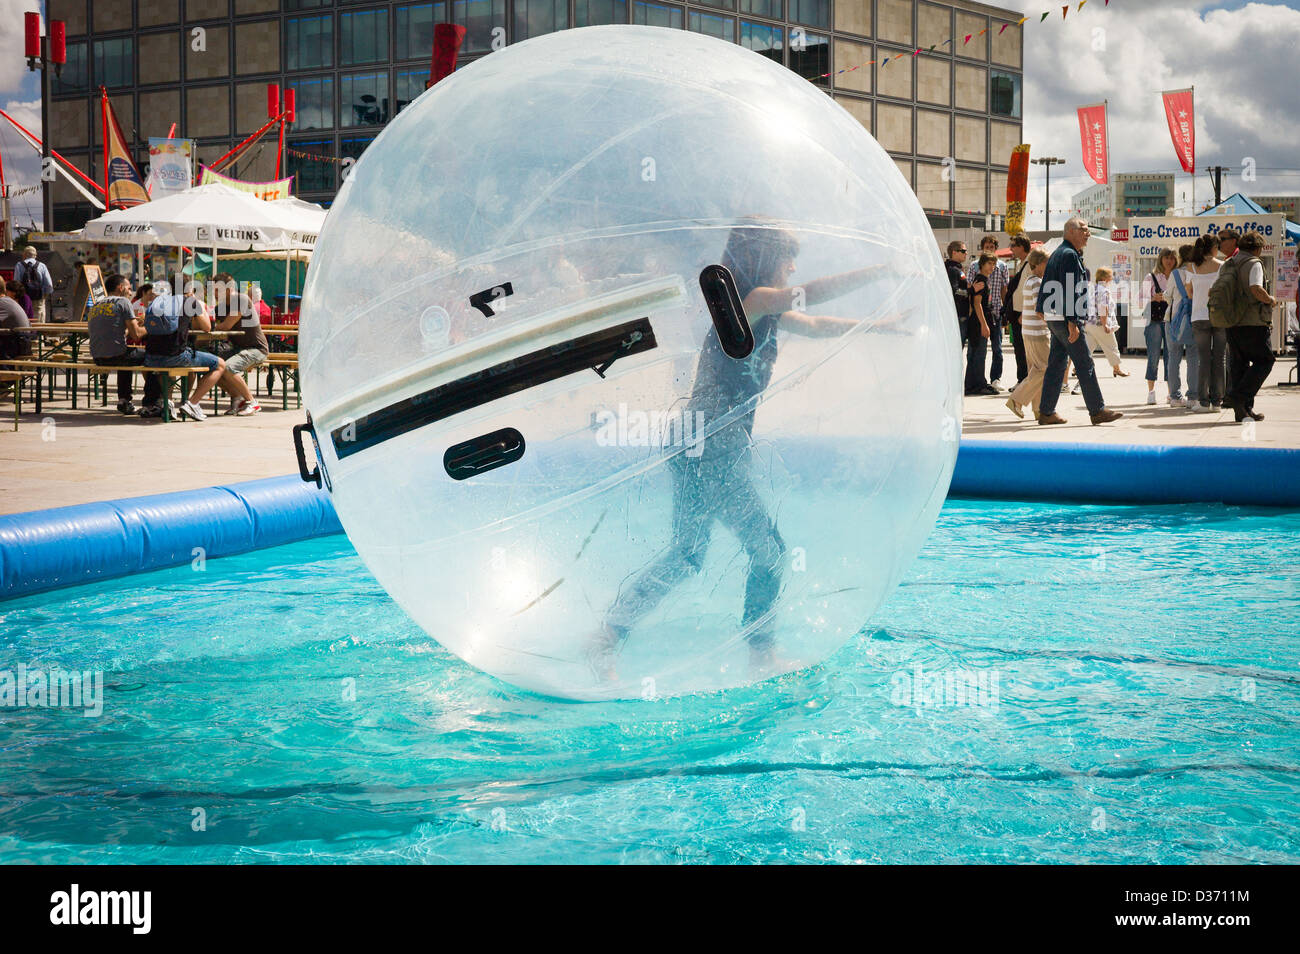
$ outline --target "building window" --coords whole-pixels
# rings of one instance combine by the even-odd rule
[[[296,176],[295,191],[300,192],[333,191],[335,187],[334,169],[336,164],[333,160],[333,142],[328,140],[298,140],[287,142],[286,147],[285,176]],[[325,161],[310,157],[326,157]]]
[[[345,138],[341,141],[340,158],[348,158],[359,159],[367,147],[374,141],[375,137],[371,137]]]
[[[388,95],[388,73],[374,73],[340,77],[340,92],[341,108],[340,127],[379,125],[387,122],[390,116],[390,107]]]
[[[637,0],[633,12],[633,23],[638,24],[680,29],[683,24],[683,14],[679,7]]]
[[[429,59],[432,54],[434,25],[445,21],[446,15],[445,3],[438,3],[396,7],[395,11],[394,36],[396,49],[395,56],[396,60],[415,59]]]
[[[828,37],[814,34],[792,31],[790,50],[790,68],[799,75],[823,85],[829,84],[826,78],[816,79],[830,72],[830,46]]]
[[[990,71],[990,110],[993,115],[1021,118],[1021,75],[996,71]]]
[[[830,27],[830,0],[790,0],[790,8],[789,19],[794,22],[826,28]]]
[[[333,66],[333,20],[331,16],[290,18],[286,22],[286,70],[312,69]]]
[[[384,9],[340,13],[339,26],[340,41],[339,58],[341,66],[388,61],[388,11]]]
[[[740,45],[745,47],[771,59],[778,64],[783,64],[784,28],[746,21],[740,21]]]
[[[52,90],[56,94],[86,92],[89,88],[89,81],[87,55],[87,44],[83,42],[66,44],[66,62],[60,74],[52,78]]]
[[[550,33],[568,27],[568,15],[567,0],[514,0],[514,32],[512,40],[517,41]]]
[[[332,77],[296,77],[290,85],[295,90],[296,104],[296,115],[294,128],[301,130],[320,129],[329,129],[334,127],[334,83]]]
[[[400,71],[396,74],[394,95],[395,101],[395,112],[399,112],[415,100],[425,89],[425,84],[428,80],[429,74],[428,70],[415,70],[413,71]]]
[[[734,36],[735,22],[734,18],[714,15],[693,11],[689,11],[688,28],[692,31],[715,37],[730,42],[734,42]]]
[[[453,0],[453,22],[466,27],[466,35],[462,45],[462,53],[469,54],[487,52],[493,48],[493,41],[499,37],[498,46],[504,46],[505,36],[505,7],[504,0]]]
[[[624,24],[628,22],[627,0],[576,0],[575,13],[575,25],[580,27],[593,25],[616,24]]]
[[[94,69],[97,82],[109,88],[134,87],[133,38],[118,38],[94,41]]]
[[[697,5],[721,8],[734,10],[736,5],[736,0],[693,0]],[[700,33],[705,31],[696,31]]]
[[[776,20],[780,20],[782,16],[782,0],[740,0],[740,12]]]
[[[332,0],[285,0],[284,8],[288,11],[311,9],[323,7],[328,7],[332,5]]]

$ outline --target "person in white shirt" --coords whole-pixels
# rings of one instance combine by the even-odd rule
[[[1218,276],[1220,263],[1214,254],[1220,244],[1214,237],[1206,235],[1197,239],[1187,266],[1187,291],[1192,303],[1191,319],[1199,356],[1198,391],[1198,410],[1205,411],[1220,408],[1225,390],[1227,337],[1225,329],[1212,327],[1208,309],[1209,292]]]
[[[1038,296],[1048,257],[1040,248],[1029,252],[1024,272],[1017,290],[1018,304],[1020,311],[1020,326],[1028,367],[1028,374],[1013,390],[1005,405],[1018,417],[1024,418],[1023,408],[1031,404],[1036,421],[1039,417],[1043,382],[1050,349],[1050,334],[1045,320],[1036,314]]]

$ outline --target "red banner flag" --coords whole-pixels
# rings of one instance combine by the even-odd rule
[[[1174,147],[1184,171],[1191,174],[1195,174],[1195,149],[1194,96],[1192,88],[1161,92],[1167,121]]]
[[[426,84],[426,89],[431,87],[454,72],[460,48],[467,31],[463,25],[439,23],[434,26],[434,40],[430,77]]]
[[[1106,184],[1109,178],[1106,103],[1077,108],[1081,138],[1083,164],[1087,173],[1097,184]]]

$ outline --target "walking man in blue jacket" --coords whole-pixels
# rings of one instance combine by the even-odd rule
[[[1039,421],[1041,425],[1067,423],[1055,410],[1069,361],[1073,361],[1083,395],[1094,426],[1121,418],[1123,413],[1106,408],[1083,327],[1088,317],[1088,274],[1081,257],[1090,235],[1086,220],[1073,216],[1065,225],[1063,242],[1052,254],[1047,262],[1037,302],[1037,317],[1045,319],[1051,338],[1049,356],[1044,378]]]

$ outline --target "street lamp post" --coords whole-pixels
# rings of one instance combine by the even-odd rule
[[[1063,164],[1065,160],[1053,157],[1044,157],[1030,160],[1034,163],[1045,166],[1046,177],[1045,198],[1045,229],[1050,232],[1050,168],[1054,165],[1059,164]]]
[[[41,121],[42,163],[41,172],[43,215],[43,229],[50,232],[53,228],[52,193],[47,171],[51,166],[51,132],[49,122],[49,101],[51,94],[51,80],[48,67],[53,64],[56,75],[60,75],[66,59],[66,33],[64,20],[50,20],[48,34],[42,36],[40,14],[36,12],[25,12],[25,53],[29,70],[39,69],[41,73]]]

